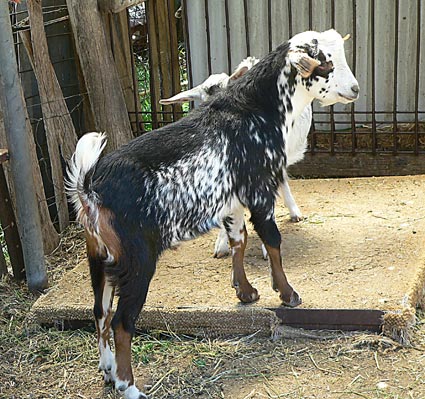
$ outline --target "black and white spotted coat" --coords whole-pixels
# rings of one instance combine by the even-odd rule
[[[150,280],[154,272],[158,256],[173,243],[198,236],[223,222],[230,237],[236,242],[244,241],[244,207],[250,210],[252,224],[263,242],[270,248],[279,249],[281,240],[279,232],[274,221],[274,206],[278,191],[284,181],[287,163],[287,138],[293,133],[294,121],[315,98],[327,105],[337,102],[349,103],[358,97],[358,85],[345,60],[342,37],[332,30],[324,32],[305,32],[296,36],[265,57],[241,78],[179,121],[138,137],[115,151],[100,157],[106,141],[104,134],[90,133],[81,138],[69,167],[67,188],[80,220],[90,234],[91,240],[97,240],[98,252],[89,256],[90,264],[97,267],[102,263],[102,273],[106,273],[106,292],[113,292],[111,285],[119,290],[120,298],[112,323],[114,330],[119,324],[127,331],[134,332],[134,323],[146,298]],[[126,398],[144,397],[130,382],[116,381],[116,386],[124,386]],[[98,270],[91,273],[93,288],[99,287]],[[107,316],[99,314],[96,319],[102,320]],[[114,248],[107,247],[109,242],[114,242]]]

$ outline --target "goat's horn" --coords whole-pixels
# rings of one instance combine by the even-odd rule
[[[350,34],[346,34],[343,38],[344,41],[348,41],[346,40],[350,39],[351,35]]]

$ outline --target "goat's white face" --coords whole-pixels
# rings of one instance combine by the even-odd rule
[[[339,33],[332,29],[324,32],[314,32],[310,31],[301,33],[293,37],[290,41],[290,49],[288,53],[288,57],[299,73],[297,77],[309,95],[319,100],[323,106],[330,105],[340,102],[346,104],[357,100],[359,93],[359,88],[358,83],[348,65],[345,57],[344,48],[344,40]]]
[[[227,86],[230,78],[225,72],[220,74],[214,74],[209,76],[204,82],[197,86],[189,90],[179,93],[172,97],[166,99],[162,99],[158,102],[163,105],[168,105],[177,103],[181,103],[198,100],[205,101],[217,91]]]
[[[172,104],[198,100],[202,102],[207,100],[218,91],[226,87],[231,80],[235,80],[242,76],[257,63],[260,61],[254,57],[246,57],[237,67],[230,77],[225,73],[211,75],[201,84],[189,90],[179,93],[174,96],[167,99],[162,99],[158,102],[163,105],[168,105]]]

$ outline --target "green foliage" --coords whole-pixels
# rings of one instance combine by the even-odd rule
[[[144,127],[146,131],[152,130],[152,109],[150,85],[149,55],[147,51],[146,51],[140,55],[135,55],[136,72],[136,76],[138,83],[138,90],[141,109],[141,114]],[[182,90],[186,90],[188,85],[187,76],[187,70],[184,44],[180,44],[178,49],[179,51],[180,83]],[[182,106],[182,110],[184,115],[188,113],[190,109],[189,103],[184,103]]]
[[[2,251],[7,263],[9,263],[10,260],[4,236],[4,233],[2,229],[0,227],[0,247]]]

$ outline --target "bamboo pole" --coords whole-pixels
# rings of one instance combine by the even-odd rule
[[[31,291],[38,291],[47,287],[47,276],[45,267],[40,219],[34,182],[32,178],[30,147],[28,141],[28,136],[26,132],[25,105],[21,94],[22,90],[18,73],[16,57],[13,41],[8,3],[0,0],[0,100],[4,115],[4,123],[9,146],[11,173],[11,177],[14,182],[18,217],[19,223],[18,227],[23,247],[23,252],[28,285]]]

